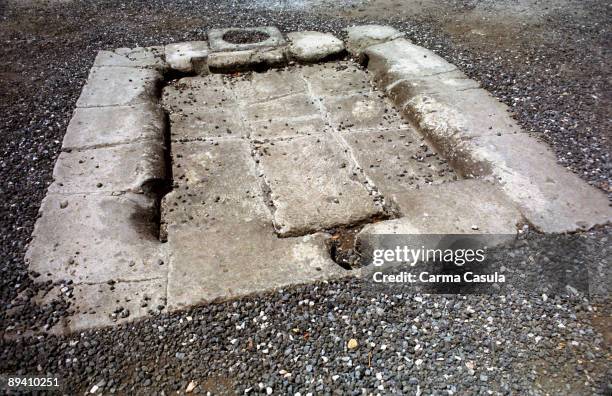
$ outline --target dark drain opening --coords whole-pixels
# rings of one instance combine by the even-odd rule
[[[262,31],[254,30],[230,30],[223,35],[222,38],[225,41],[232,44],[249,44],[261,42],[266,40],[271,36],[267,33]]]
[[[361,258],[359,254],[355,249],[355,239],[362,226],[355,227],[345,227],[337,228],[327,231],[332,235],[328,242],[328,247],[332,260],[345,269],[348,270],[361,267]]]

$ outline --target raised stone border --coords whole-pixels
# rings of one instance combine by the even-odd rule
[[[288,190],[269,198],[279,208],[272,218],[266,207],[266,198],[259,185],[262,171],[273,180],[281,180],[286,174],[275,174],[268,161],[283,161],[284,151],[302,152],[306,163],[322,149],[333,147],[323,139],[299,136],[281,124],[270,124],[269,136],[280,141],[256,167],[235,154],[255,155],[267,142],[250,147],[240,140],[218,146],[203,142],[179,142],[169,137],[166,117],[159,104],[160,87],[166,75],[185,73],[233,72],[256,67],[284,66],[291,61],[309,63],[336,56],[345,50],[342,41],[326,33],[300,32],[288,34],[289,46],[279,34],[264,46],[232,47],[212,43],[221,30],[206,41],[170,44],[160,47],[99,51],[64,139],[63,150],[54,169],[54,180],[43,202],[26,258],[30,267],[52,281],[72,280],[76,296],[82,296],[75,315],[62,326],[67,332],[147,315],[169,307],[173,309],[216,298],[224,298],[316,279],[327,279],[345,274],[333,265],[323,245],[330,236],[323,233],[299,236],[314,230],[306,216],[288,207],[285,199],[295,192]],[[408,120],[465,176],[478,178],[407,192],[384,180],[397,170],[392,160],[381,169],[354,169],[373,195],[380,186],[394,205],[399,218],[365,226],[357,240],[381,233],[513,233],[524,220],[544,232],[568,232],[610,222],[612,213],[606,196],[557,164],[549,149],[522,131],[501,104],[452,65],[429,50],[410,43],[391,27],[366,25],[348,28],[347,49],[365,63],[381,90],[389,96]],[[241,260],[253,263],[250,280],[233,279],[239,287],[227,288],[226,277],[207,257],[218,257],[224,241],[242,243],[255,235],[249,246],[266,251],[260,258],[235,250]],[[199,194],[215,201],[219,197],[240,203],[235,210],[249,210],[248,225],[237,222],[230,212],[213,213],[213,225],[208,211],[196,211],[197,218],[187,219],[173,208]],[[320,100],[329,100],[333,106],[352,108],[365,132],[383,115],[373,99],[367,106],[353,101],[350,91],[342,98],[325,97],[331,87],[318,83],[315,70],[308,88]],[[159,201],[171,172],[167,153],[171,139],[184,161],[193,165],[192,181],[210,178],[206,188],[190,181],[186,196],[176,190]],[[355,161],[370,161],[366,143],[338,137],[347,120],[330,116],[327,121],[344,150]],[[271,87],[253,85],[259,93],[285,101],[300,97],[281,76]],[[192,293],[183,292],[194,260],[205,260],[206,282],[191,282]],[[345,209],[360,208],[347,222],[357,222],[379,214],[380,207],[354,205],[348,196]],[[212,227],[206,241],[190,237],[190,220]],[[334,161],[328,165],[338,171],[335,186],[354,185],[343,165]],[[227,164],[227,173],[209,175],[201,162],[205,158]],[[171,231],[158,229],[160,205],[168,209]],[[321,122],[307,106],[298,110],[304,120]],[[249,186],[246,196],[244,189],[228,190],[225,180],[242,180],[239,186]],[[269,233],[264,225],[274,221],[278,233],[294,237],[281,239]],[[452,216],[430,216],[426,209],[456,214]],[[168,281],[170,273],[180,274],[184,282]],[[345,221],[328,216],[329,228]],[[159,232],[169,235],[168,244],[159,243]],[[401,125],[388,135],[401,139]],[[308,203],[312,213],[317,211],[317,202]],[[320,133],[323,124],[305,135]],[[221,261],[221,266],[231,267],[235,262]],[[249,106],[240,110],[247,116]],[[396,148],[382,145],[384,151]],[[456,196],[469,197],[456,202]],[[355,81],[356,92],[361,82]]]

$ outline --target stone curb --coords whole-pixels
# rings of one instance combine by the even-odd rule
[[[506,106],[500,103],[451,65],[433,52],[402,39],[367,47],[368,66],[380,87],[392,97],[399,108],[440,151],[463,173],[483,177],[489,176],[501,184],[503,190],[519,207],[529,222],[542,232],[572,232],[612,221],[612,212],[605,194],[589,185],[558,164],[548,147],[524,133],[509,116]]]

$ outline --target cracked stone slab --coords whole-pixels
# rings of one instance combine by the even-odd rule
[[[124,323],[151,315],[160,311],[160,307],[166,307],[166,290],[167,280],[165,277],[156,279],[125,282],[118,282],[111,285],[107,283],[95,284],[76,284],[72,290],[73,297],[71,307],[74,312],[69,317],[61,319],[59,331],[64,334],[82,331],[89,329]]]
[[[380,207],[375,204],[373,199],[361,180],[351,160],[340,145],[330,136],[310,137],[298,138],[288,141],[278,141],[273,144],[265,143],[258,147],[260,163],[266,180],[271,190],[271,198],[275,206],[274,223],[280,235],[288,236],[304,234],[337,226],[356,223],[366,220],[381,213]]]
[[[348,27],[346,30],[347,36],[347,48],[348,52],[357,57],[361,57],[365,49],[370,46],[383,43],[400,38],[404,35],[396,29],[390,26],[370,24],[372,25],[360,25]]]
[[[109,66],[114,67],[130,67],[153,68],[163,71],[168,68],[164,58],[164,50],[163,46],[154,46],[152,47],[120,48],[110,51],[99,51],[94,61],[93,67]]]
[[[329,33],[325,33],[314,31],[288,32],[287,36],[290,42],[289,51],[291,56],[301,62],[316,62],[334,55],[338,55],[344,51],[344,43],[333,35]]]
[[[345,135],[344,138],[366,175],[386,198],[390,198],[392,193],[400,192],[420,188],[426,188],[431,184],[437,184],[454,181],[458,176],[453,170],[445,159],[436,154],[426,143],[422,137],[412,128],[380,132],[361,132]]]
[[[262,68],[267,68],[280,67],[287,64],[286,48],[281,47],[277,48],[273,48],[253,49],[229,52],[219,52],[211,53],[208,58],[208,67],[211,72],[216,73],[227,73]]]
[[[374,74],[375,78],[383,88],[396,81],[402,79],[412,79],[452,72],[458,69],[457,68],[433,52],[419,46],[412,44],[408,39],[400,38],[385,43],[371,46],[366,49],[365,53],[368,58],[368,70]]]
[[[208,39],[210,43],[210,47],[212,51],[241,51],[250,49],[272,47],[277,47],[286,43],[281,32],[275,26],[261,26],[259,27],[233,28],[217,29],[210,29],[208,32]],[[224,40],[224,35],[231,31],[250,32],[259,32],[269,35],[267,39],[258,42],[250,43],[231,43]]]
[[[569,232],[581,229],[589,229],[596,225],[612,222],[612,209],[605,194],[586,183],[577,176],[558,164],[554,155],[548,146],[525,134],[512,134],[499,136],[483,136],[463,141],[456,149],[456,153],[453,159],[457,167],[467,173],[478,175],[490,175],[500,182],[505,193],[515,202],[529,222],[543,232]]]
[[[64,136],[62,150],[67,151],[116,145],[137,142],[135,141],[152,140],[162,143],[164,139],[164,131],[166,127],[165,114],[159,105],[149,103],[137,104],[139,105],[84,108],[77,108],[74,113]]]
[[[159,241],[156,236],[157,228],[155,221],[156,208],[154,200],[143,195],[131,194],[116,195],[90,194],[48,194],[44,199],[39,210],[40,216],[35,225],[32,242],[28,246],[26,258],[30,270],[41,273],[41,279],[60,280],[72,280],[76,283],[101,283],[111,281],[127,281],[166,277],[166,267],[157,263],[162,255]]]
[[[407,125],[389,101],[381,94],[377,92],[374,92],[365,94],[361,93],[342,97],[331,97],[324,100],[325,107],[328,113],[332,124],[337,130],[346,131],[380,130],[399,129]]]
[[[363,69],[351,62],[340,62],[338,63],[310,64],[301,68],[301,73],[303,77],[308,83],[310,89],[313,94],[318,97],[343,96],[358,93],[367,93],[372,92],[372,86],[367,71]]]
[[[104,193],[129,191],[138,193],[146,191],[165,178],[165,146],[157,141],[141,141],[128,144],[79,151],[61,152],[57,160],[53,172],[54,182],[49,188],[50,193]]]
[[[92,67],[85,85],[77,102],[77,107],[92,107],[133,105],[143,103],[157,103],[157,98],[160,84],[163,79],[161,74],[157,70],[144,68],[128,67],[106,67]]]
[[[188,42],[184,42],[168,44],[164,47],[166,61],[171,69],[186,73],[195,72],[199,74],[206,74],[208,70],[207,67],[206,62],[209,52],[208,41],[190,41]]]
[[[176,141],[196,140],[213,137],[235,137],[246,136],[248,131],[243,124],[240,117],[235,114],[238,105],[230,88],[222,75],[207,75],[209,76],[183,78],[172,84],[165,87],[162,94],[164,107],[168,109],[171,126],[171,140]]]

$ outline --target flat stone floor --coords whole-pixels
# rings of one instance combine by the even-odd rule
[[[288,284],[346,275],[346,271],[331,261],[325,242],[330,229],[370,222],[378,218],[397,215],[392,195],[459,179],[453,171],[399,115],[390,102],[372,86],[366,71],[351,62],[333,62],[257,73],[187,77],[171,82],[162,92],[163,105],[170,115],[173,191],[163,199],[161,219],[166,234],[169,263],[167,303],[170,309],[184,307],[201,301],[264,290]]]

